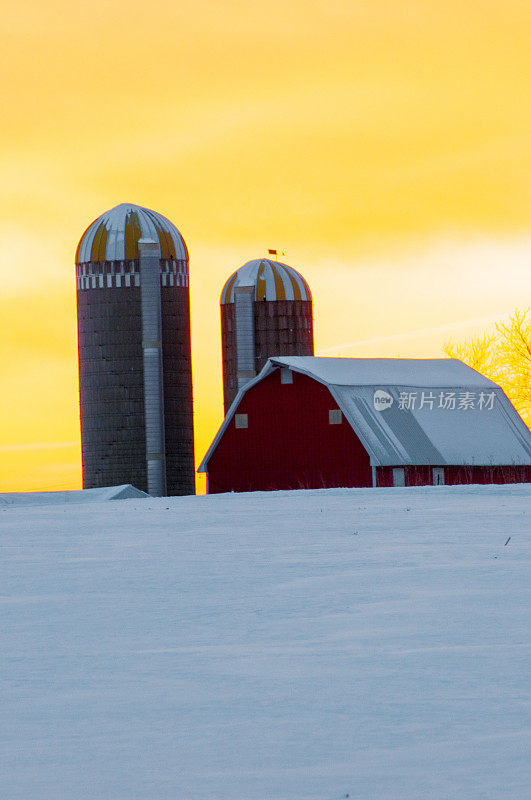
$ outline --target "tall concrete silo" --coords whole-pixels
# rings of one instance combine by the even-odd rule
[[[178,495],[195,493],[194,461],[188,251],[183,238],[175,226],[161,214],[136,205],[121,204],[101,215],[89,226],[81,238],[76,253],[81,434],[84,489],[129,483],[154,495]]]
[[[312,300],[310,289],[302,275],[290,266],[266,258],[249,261],[232,274],[223,287],[220,300],[221,318],[224,407],[226,413],[239,389],[260,371],[269,357],[276,356],[298,355],[305,356],[314,354]]]

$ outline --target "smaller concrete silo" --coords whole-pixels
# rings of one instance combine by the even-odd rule
[[[238,391],[261,370],[269,357],[294,355],[305,356],[314,355],[312,298],[309,286],[301,274],[288,265],[265,258],[248,261],[232,274],[223,287],[220,300],[221,320],[224,407],[226,413]]]

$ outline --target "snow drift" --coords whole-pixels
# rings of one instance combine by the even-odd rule
[[[129,484],[125,485],[81,490],[77,490],[42,492],[6,493],[0,494],[0,505],[28,506],[35,505],[49,505],[96,502],[144,497],[149,495]]]
[[[11,800],[267,800],[353,800],[523,800],[529,797],[531,705],[529,671],[531,650],[529,573],[531,564],[530,486],[334,490],[131,500],[61,506],[0,508],[2,612],[1,753],[0,795]]]

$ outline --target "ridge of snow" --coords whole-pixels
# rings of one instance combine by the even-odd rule
[[[2,649],[0,795],[11,800],[268,800],[452,800],[527,800],[531,783],[530,587],[531,547],[531,485],[322,490],[161,498],[32,507],[0,506]]]

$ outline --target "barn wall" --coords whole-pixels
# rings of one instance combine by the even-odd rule
[[[239,404],[237,414],[248,414],[248,428],[236,428],[234,415],[208,464],[208,493],[222,492],[357,486],[372,486],[372,476],[369,457],[344,416],[341,424],[329,425],[329,410],[337,408],[337,404],[326,387],[306,376],[293,373],[293,384],[281,384],[280,369],[276,371],[247,391]]]
[[[531,482],[531,466],[524,466],[509,465],[505,466],[455,466],[445,467],[445,483],[449,485],[463,484],[467,483],[472,484],[486,484],[493,483],[498,484]]]
[[[445,485],[472,484],[491,484],[520,483],[531,482],[531,466],[521,466],[510,465],[506,466],[444,466]],[[413,465],[396,465],[405,469],[405,486],[433,485],[432,466]],[[377,467],[377,487],[393,487],[392,467]]]

